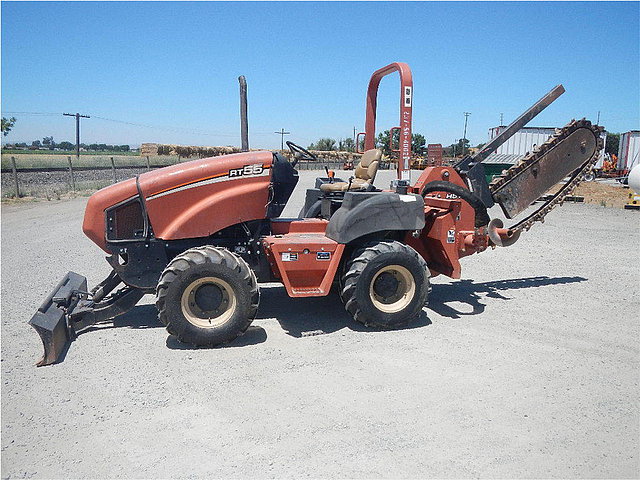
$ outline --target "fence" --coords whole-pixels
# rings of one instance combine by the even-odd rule
[[[77,157],[56,155],[19,155],[3,156],[2,161],[2,182],[3,196],[7,197],[36,196],[58,196],[62,193],[95,190],[154,168],[158,168],[178,163],[178,157],[103,156],[81,156],[79,162]]]
[[[79,162],[77,157],[65,155],[15,155],[2,155],[2,192],[4,197],[20,197],[25,195],[35,197],[57,197],[66,192],[90,192],[155,168],[159,168],[190,160],[174,156],[135,156],[81,155]],[[327,156],[335,158],[319,158],[317,162],[300,161],[296,166],[297,170],[317,170],[321,171],[325,169],[341,170],[347,160],[356,165],[360,155],[335,155],[339,152],[326,152]],[[380,168],[389,168],[386,164]]]

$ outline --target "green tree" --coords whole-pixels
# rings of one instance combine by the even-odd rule
[[[423,155],[426,151],[426,139],[421,133],[412,133],[412,155]],[[383,150],[384,155],[391,156],[393,153],[389,144],[390,134],[390,130],[386,130],[380,133],[376,139],[376,147]],[[399,142],[400,134],[399,130],[394,130],[393,146],[397,148],[399,147]]]
[[[389,156],[393,153],[390,146],[390,130],[386,130],[378,134],[375,143],[376,147],[382,150],[385,155]],[[393,141],[394,145],[397,146],[399,141],[399,130],[394,130]]]
[[[338,150],[340,151],[353,152],[355,151],[355,143],[353,139],[349,137],[344,139],[340,139],[338,142]]]
[[[58,144],[58,147],[62,149],[63,150],[73,150],[74,148],[74,144],[71,144],[73,143],[67,141],[63,141]]]
[[[620,138],[620,133],[611,133],[607,132],[605,147],[605,153],[614,154],[618,154]]]
[[[41,145],[41,144],[40,140],[36,140],[32,142],[32,146],[35,147],[40,147]]]
[[[426,139],[422,134],[416,133],[412,135],[412,155],[424,155],[426,152]]]
[[[48,137],[45,137],[43,138],[42,143],[44,146],[48,146],[51,151],[56,145],[52,135]]]
[[[307,148],[310,150],[327,151],[331,151],[335,150],[336,142],[334,139],[328,138],[320,138],[315,144],[313,143]]]
[[[450,149],[452,157],[453,155],[458,156],[462,155],[463,150],[463,146],[464,148],[465,153],[466,153],[470,145],[468,139],[460,139],[457,143],[453,144],[448,147]]]
[[[17,118],[13,117],[7,119],[6,117],[2,117],[1,122],[1,129],[3,136],[7,136],[15,124],[16,123],[16,119]]]

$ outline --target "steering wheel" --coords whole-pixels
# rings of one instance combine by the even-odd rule
[[[294,159],[291,163],[294,168],[300,159],[314,161],[318,161],[317,157],[311,153],[309,151],[290,141],[287,141],[286,144],[290,150],[294,157]]]

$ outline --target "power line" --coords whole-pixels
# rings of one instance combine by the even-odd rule
[[[151,125],[127,121],[98,116],[93,115],[93,118],[105,121],[146,128],[183,133],[211,136],[236,137],[236,134],[215,132],[206,132],[193,130],[177,127],[168,127]],[[26,115],[43,116],[57,116],[62,113],[46,112],[28,112],[8,111],[4,114]],[[271,135],[271,133],[261,132],[254,132],[253,135]]]
[[[177,133],[185,133],[197,135],[235,138],[238,134],[218,132],[207,132],[201,131],[178,127],[159,126],[140,123],[92,115],[91,118],[99,120],[127,125]],[[58,116],[62,113],[56,112],[37,112],[15,111],[5,111],[4,114],[19,115],[48,116]],[[274,133],[269,132],[252,132],[251,135],[254,136],[260,135],[269,136]],[[291,132],[286,132],[283,134],[282,132],[274,132],[281,135],[289,134]],[[70,115],[75,116],[75,114]]]
[[[166,127],[137,123],[103,117],[97,116],[93,116],[95,118],[106,121],[135,126],[146,128],[162,130],[175,132],[180,133],[187,133],[200,135],[213,136],[232,137],[236,137],[236,134],[223,133],[217,132],[206,132],[187,129],[182,128],[178,127]]]
[[[4,114],[19,115],[26,115],[47,116],[57,116],[61,114],[59,113],[43,112],[23,112],[5,111]]]

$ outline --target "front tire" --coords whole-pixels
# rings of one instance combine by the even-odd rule
[[[341,297],[346,309],[355,320],[367,326],[384,329],[402,328],[417,319],[427,302],[429,290],[429,275],[426,261],[412,248],[397,241],[373,243],[356,251],[347,265],[342,280]]]
[[[244,260],[225,249],[211,246],[204,246],[190,249],[177,256],[167,265],[160,278],[156,292],[156,303],[159,313],[159,319],[166,327],[168,332],[176,336],[181,342],[199,346],[213,346],[230,342],[246,331],[256,314],[259,301],[259,292],[255,275]]]

